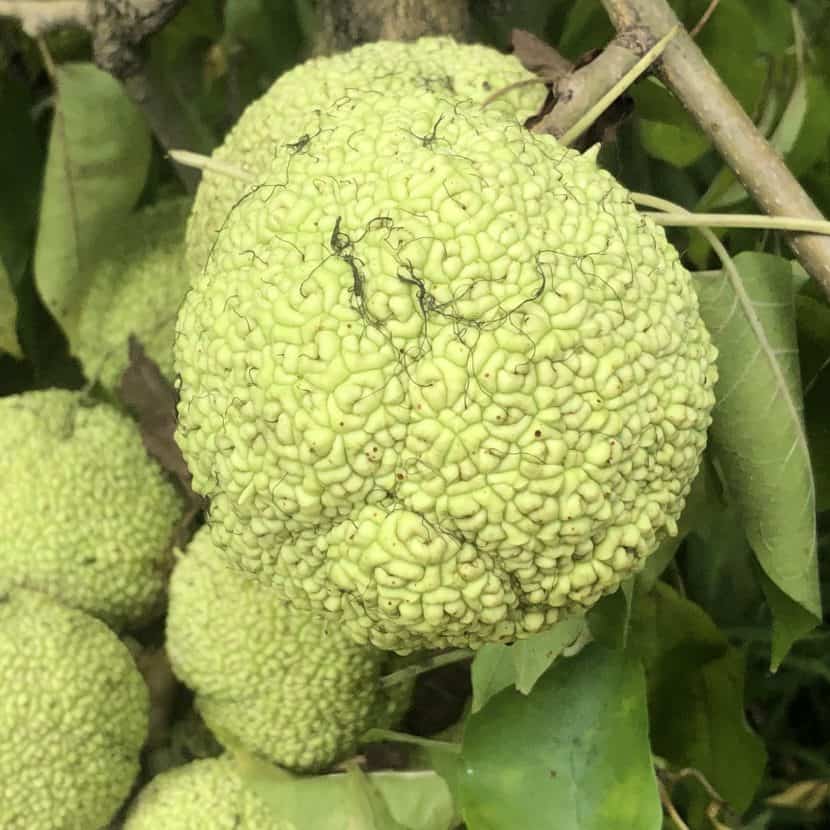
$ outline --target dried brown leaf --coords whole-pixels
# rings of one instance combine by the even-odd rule
[[[558,81],[573,69],[573,65],[554,48],[539,38],[529,32],[519,29],[513,29],[511,33],[511,41],[515,55],[527,70],[538,75],[547,82],[555,85]]]
[[[129,338],[129,363],[122,376],[119,391],[122,402],[135,413],[145,448],[178,483],[187,503],[185,518],[189,524],[203,506],[203,499],[192,490],[190,473],[180,450],[174,439],[178,396],[176,390],[162,373],[156,363],[147,356],[141,343],[134,335]]]

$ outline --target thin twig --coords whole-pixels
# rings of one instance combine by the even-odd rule
[[[690,830],[689,826],[684,821],[677,811],[672,802],[669,794],[663,782],[658,779],[658,789],[661,802],[669,818],[678,830]]]
[[[481,109],[486,108],[498,99],[515,90],[530,85],[545,84],[545,80],[540,77],[538,78],[529,78],[514,82],[499,88],[494,91],[481,102]]]
[[[432,656],[420,663],[402,668],[382,677],[380,681],[381,688],[385,688],[412,680],[419,675],[433,670],[440,667],[473,658],[473,652],[467,649],[457,649],[445,653]]]
[[[680,212],[665,212],[658,206],[656,198],[644,193],[630,193],[632,200],[638,205],[655,208],[661,212],[648,214],[657,224],[675,227],[711,227],[761,229],[796,232],[806,232],[825,235],[830,235],[830,221],[802,219],[796,217],[778,216],[774,217],[756,214],[706,213]]]
[[[718,150],[725,161],[763,210],[770,215],[820,220],[824,217],[777,153],[766,140],[709,63],[687,32],[681,31],[667,47],[657,68],[664,82],[677,96]],[[620,32],[633,28],[645,28],[657,39],[679,22],[666,0],[601,0],[616,29]],[[787,239],[805,268],[830,298],[830,238],[819,234],[797,233]]]
[[[167,154],[171,160],[187,168],[205,171],[206,170],[243,182],[255,185],[257,181],[254,176],[230,164],[206,155],[187,150],[171,149]]]
[[[690,37],[695,38],[706,24],[716,9],[719,4],[720,0],[711,0],[711,1],[701,17],[689,33]]]

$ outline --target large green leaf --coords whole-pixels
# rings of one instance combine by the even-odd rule
[[[464,772],[460,782],[460,811],[469,830],[514,830],[518,828],[547,827],[579,830],[659,830],[663,818],[649,748],[644,675],[640,662],[631,655],[592,644],[571,659],[553,664],[526,697],[513,689],[500,692],[479,712],[470,716],[465,727],[462,752]]]
[[[31,116],[33,102],[27,90],[10,76],[6,77],[0,71],[0,192],[0,259],[5,267],[12,286],[17,286],[30,259],[36,224],[43,155],[43,148]]]
[[[150,137],[143,117],[117,81],[91,64],[68,64],[57,67],[55,107],[42,194],[34,264],[36,284],[46,306],[61,326],[72,347],[90,275],[90,267],[107,242],[109,236],[134,206],[145,181],[150,155]]]
[[[510,645],[498,644],[487,644],[478,650],[472,664],[473,712],[480,710],[491,697],[509,686],[514,686],[524,694],[529,693],[538,679],[566,649],[587,632],[586,620],[581,617],[573,617],[561,621],[550,629]]]
[[[17,301],[10,280],[2,259],[0,259],[0,352],[4,351],[18,357],[22,357],[22,352],[16,335]]]
[[[239,758],[239,769],[243,782],[271,807],[277,820],[288,824],[294,830],[447,830],[454,825],[455,811],[446,783],[438,774],[430,770],[409,772],[376,772],[366,775],[354,766],[344,774],[298,777],[248,756]]]
[[[772,664],[776,668],[793,642],[817,623],[821,616],[816,547],[815,489],[804,422],[796,336],[791,266],[786,260],[766,254],[743,253],[734,259],[734,269],[726,268],[716,276],[701,278],[696,283],[702,314],[719,350],[719,376],[711,433],[714,452],[727,487],[728,497],[738,507],[748,540],[765,573],[787,598],[803,608],[807,615],[775,614]]]
[[[830,510],[830,409],[830,309],[824,302],[804,294],[797,296],[797,306],[799,352],[804,389],[805,416],[816,482],[818,510]]]
[[[680,596],[665,583],[658,583],[651,593],[636,597],[632,614],[629,648],[643,661],[648,679],[651,732],[654,751],[676,767],[692,767],[701,771],[722,796],[738,811],[746,810],[760,782],[765,763],[765,752],[762,741],[748,728],[744,714],[744,656],[731,646],[702,609]]]
[[[176,118],[178,123],[175,136],[169,140],[185,145],[177,148],[206,154],[210,153],[241,108],[250,102],[250,98],[239,101],[238,89],[230,92],[227,85],[226,57],[218,47],[222,34],[222,5],[210,0],[189,0],[178,15],[150,39],[145,71],[152,85],[177,109]]]
[[[757,575],[758,567],[734,505],[713,504],[705,520],[700,522],[687,539],[683,568],[684,582],[688,596],[705,609],[719,626],[744,625],[754,621],[758,622],[764,599]]]

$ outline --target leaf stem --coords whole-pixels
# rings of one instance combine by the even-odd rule
[[[255,184],[256,180],[253,176],[240,169],[206,155],[187,150],[171,149],[167,154],[171,160],[183,166],[211,172],[226,176],[246,183]]]
[[[680,227],[704,227],[749,228],[807,232],[821,234],[830,234],[830,221],[809,219],[787,216],[770,216],[754,214],[704,213],[693,213],[667,200],[644,193],[632,192],[631,197],[636,204],[654,209],[661,212],[649,215],[657,224]]]
[[[470,649],[457,649],[445,653],[431,656],[420,663],[397,670],[381,678],[380,684],[382,688],[387,688],[413,679],[419,675],[443,666],[466,660],[472,658],[474,654]]]
[[[674,227],[705,227],[759,229],[806,232],[830,235],[830,221],[802,219],[795,217],[774,217],[750,214],[717,214],[699,213],[689,214],[661,212],[653,214],[649,214],[653,221],[660,225]]]
[[[392,730],[375,728],[367,731],[361,738],[366,741],[386,741],[411,744],[448,753],[459,754],[461,750],[461,745],[453,742],[431,739]]]

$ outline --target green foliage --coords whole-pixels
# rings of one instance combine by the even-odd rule
[[[557,661],[527,695],[506,689],[467,719],[462,748],[464,775],[460,782],[460,810],[470,830],[533,826],[540,814],[553,826],[589,830],[612,827],[616,829],[657,830],[661,825],[660,807],[649,751],[644,672],[638,660],[629,654],[607,650],[595,643],[568,661]]]
[[[362,762],[328,774],[294,776],[250,757],[237,759],[242,782],[267,804],[282,829],[402,830],[494,830],[546,826],[580,830],[677,829],[661,812],[660,789],[692,830],[786,830],[827,826],[830,771],[830,634],[822,615],[820,588],[830,585],[830,306],[821,291],[800,272],[781,232],[718,229],[728,262],[696,230],[666,230],[696,278],[701,311],[720,350],[717,402],[705,460],[673,537],[666,537],[640,573],[586,614],[511,645],[485,645],[467,665],[446,666],[419,677],[419,695],[403,726],[407,743],[370,745]],[[16,26],[0,20],[0,396],[53,386],[79,388],[86,382],[72,357],[94,267],[137,210],[182,193],[182,183],[165,152],[172,147],[124,85],[94,67],[88,35],[57,31],[42,39],[50,59]],[[714,67],[826,215],[830,211],[830,8],[826,0],[723,0],[695,39]],[[210,154],[252,101],[312,50],[318,4],[307,0],[191,0],[147,45],[146,77],[178,116],[189,150]],[[751,212],[758,210],[695,121],[655,76],[646,76],[629,91],[634,113],[605,141],[599,160],[630,189],[658,195],[693,210]],[[573,60],[585,59],[614,35],[601,0],[472,0],[475,38],[507,49],[512,27],[530,30]],[[710,0],[669,0],[687,28],[699,21]],[[433,734],[433,713],[455,694],[461,702]],[[89,324],[93,337],[104,320]]]
[[[743,710],[744,658],[740,651],[732,646],[700,607],[680,596],[666,584],[658,584],[653,592],[635,602],[629,639],[630,649],[643,661],[648,681],[649,719],[653,751],[678,768],[689,767],[699,770],[732,807],[741,812],[748,807],[758,787],[766,759],[763,743],[748,727]],[[703,793],[694,792],[697,801]]]
[[[522,694],[528,694],[542,675],[562,653],[587,632],[584,618],[576,617],[564,620],[548,630],[511,645],[497,644],[487,644],[477,651],[472,667],[473,713],[482,708],[490,698],[505,688],[514,685]]]
[[[34,269],[38,289],[48,309],[60,324],[70,343],[74,340],[91,268],[106,241],[113,221],[123,220],[134,205],[143,188],[150,156],[149,130],[142,115],[117,81],[91,64],[75,63],[57,67],[55,81],[55,109],[44,176],[37,240],[34,252]]]
[[[298,777],[260,762],[249,756],[239,758],[239,770],[244,782],[271,808],[276,818],[287,821],[294,830],[339,830],[344,827],[354,827],[360,830],[448,830],[455,825],[455,809],[446,784],[438,774],[430,770],[364,773],[356,766],[350,765],[344,774],[321,776]]]
[[[698,281],[701,310],[720,353],[716,403],[711,431],[712,448],[730,498],[740,512],[747,538],[769,580],[764,582],[775,619],[772,664],[775,669],[794,640],[808,632],[822,618],[817,575],[815,516],[815,489],[802,409],[802,396],[798,362],[791,268],[786,261],[770,255],[745,252],[735,258],[733,268]]]

